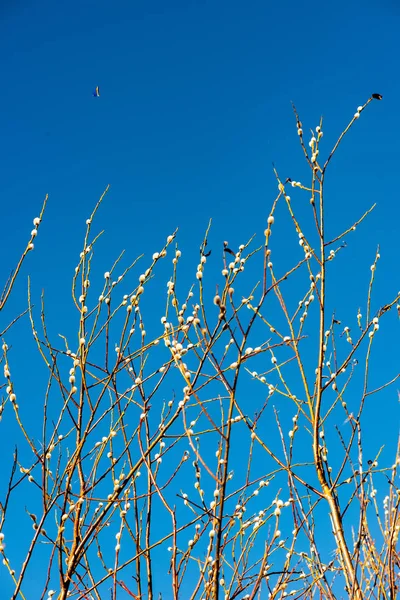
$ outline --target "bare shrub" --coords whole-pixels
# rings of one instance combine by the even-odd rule
[[[344,241],[368,215],[372,208],[329,239],[325,221],[325,175],[343,138],[377,95],[373,95],[355,114],[324,161],[319,158],[323,140],[322,121],[308,141],[295,109],[298,136],[310,176],[307,185],[276,174],[278,193],[272,202],[264,233],[236,248],[221,240],[221,260],[215,251],[210,258],[209,230],[201,243],[199,262],[190,284],[180,269],[181,254],[177,231],[167,237],[164,247],[124,268],[122,255],[105,274],[100,290],[90,284],[95,266],[97,236],[92,232],[101,198],[87,223],[82,249],[72,282],[72,296],[76,319],[76,331],[54,338],[48,332],[45,297],[35,307],[29,290],[27,314],[17,317],[2,331],[3,347],[2,428],[17,425],[19,440],[4,448],[0,519],[3,588],[11,590],[11,598],[114,598],[159,599],[312,598],[396,598],[399,567],[398,539],[399,525],[398,450],[388,466],[377,465],[379,454],[365,457],[365,440],[372,430],[362,428],[362,415],[367,402],[395,382],[400,374],[380,371],[378,385],[371,385],[371,358],[385,318],[399,310],[399,296],[387,299],[387,305],[374,309],[374,288],[380,250],[372,260],[367,295],[345,315],[333,313],[335,298],[341,291],[338,272],[331,267],[346,254]],[[13,377],[13,364],[30,358],[12,353],[12,325],[21,317],[29,322],[35,344],[43,362],[43,372],[32,385],[32,398],[19,397],[20,382]],[[22,256],[2,295],[0,309],[11,300],[14,283],[27,254],[31,252],[45,204]],[[23,413],[27,401],[43,412],[41,434]],[[212,284],[207,267],[220,261],[221,275]],[[286,245],[289,252],[273,251],[275,239]],[[47,372],[42,402],[37,395]],[[14,532],[17,520],[22,533]]]

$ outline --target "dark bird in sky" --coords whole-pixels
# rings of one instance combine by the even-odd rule
[[[377,93],[373,93],[372,96],[372,98],[379,100],[382,100],[383,96],[381,94]]]
[[[99,97],[100,95],[99,86],[96,86],[96,87],[93,93],[93,97]]]

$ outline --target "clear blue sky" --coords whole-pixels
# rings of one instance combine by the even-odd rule
[[[272,171],[273,161],[283,178],[301,179],[305,171],[290,102],[295,102],[306,130],[316,125],[323,114],[326,152],[355,111],[374,91],[383,94],[383,101],[370,106],[346,140],[331,170],[327,215],[336,234],[340,223],[351,225],[373,202],[379,203],[374,214],[351,241],[352,268],[343,269],[343,294],[338,293],[337,308],[358,307],[364,295],[376,244],[381,243],[380,285],[375,310],[399,289],[398,234],[400,215],[397,181],[400,128],[398,118],[400,85],[397,73],[400,54],[400,10],[394,0],[332,3],[198,0],[138,1],[71,0],[67,3],[42,0],[3,0],[0,7],[0,54],[2,58],[0,106],[0,139],[2,234],[2,257],[0,273],[3,282],[25,243],[45,193],[49,193],[49,206],[32,255],[28,258],[8,316],[26,305],[26,275],[31,274],[36,295],[45,285],[50,303],[49,316],[56,318],[71,305],[65,298],[81,247],[86,219],[107,183],[112,186],[98,217],[98,228],[107,230],[95,260],[101,275],[124,247],[130,260],[142,252],[151,255],[178,226],[179,242],[196,265],[199,244],[211,216],[214,221],[210,240],[217,245],[227,238],[233,247],[262,232],[277,187]],[[395,350],[387,359],[388,372],[394,372]],[[91,96],[95,86],[100,86],[100,98]],[[19,369],[29,377],[29,365]]]

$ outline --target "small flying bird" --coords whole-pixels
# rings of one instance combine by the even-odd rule
[[[382,100],[383,96],[381,94],[377,93],[373,93],[372,96],[372,98],[379,100]]]
[[[93,97],[99,97],[100,95],[99,86],[96,86],[96,87],[93,93]]]

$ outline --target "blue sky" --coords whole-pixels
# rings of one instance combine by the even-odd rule
[[[107,1],[70,3],[67,11],[50,2],[2,2],[0,52],[5,59],[0,107],[2,130],[3,211],[6,224],[1,237],[11,262],[16,259],[44,195],[49,192],[50,202],[35,254],[35,274],[40,288],[49,269],[55,282],[65,282],[64,271],[71,268],[71,253],[79,250],[84,223],[100,193],[110,183],[111,191],[97,222],[107,233],[107,246],[102,245],[101,263],[111,259],[109,251],[129,247],[130,253],[153,252],[168,233],[180,227],[180,241],[190,251],[201,237],[211,216],[214,224],[211,234],[237,245],[252,235],[266,216],[276,186],[271,166],[274,162],[283,177],[304,171],[290,101],[294,101],[307,128],[314,127],[323,114],[326,152],[358,105],[376,90],[384,95],[384,102],[371,106],[343,146],[331,170],[331,199],[327,217],[345,214],[352,221],[369,205],[378,201],[378,209],[363,231],[372,244],[381,243],[388,280],[396,267],[395,261],[398,205],[390,182],[398,161],[396,118],[400,84],[393,75],[393,62],[399,51],[398,35],[399,13],[393,2],[337,3],[333,9],[285,1],[269,6],[264,2],[119,2],[111,8]],[[102,97],[92,98],[92,90],[99,84]],[[9,264],[2,264],[3,276],[8,273]]]
[[[72,0],[67,4],[38,0],[3,0],[0,9],[0,53],[2,60],[0,107],[1,206],[3,215],[1,276],[4,281],[25,244],[46,192],[50,202],[33,252],[25,264],[6,316],[11,316],[26,305],[26,277],[30,273],[36,300],[45,286],[53,332],[59,332],[60,314],[67,328],[75,319],[69,298],[70,281],[81,247],[87,218],[107,183],[112,187],[97,217],[97,230],[106,230],[95,259],[100,277],[123,249],[127,250],[126,264],[142,253],[148,257],[164,244],[165,237],[179,227],[179,243],[187,258],[188,279],[193,278],[200,243],[210,218],[214,219],[209,242],[218,248],[226,238],[235,247],[257,232],[260,241],[276,190],[272,162],[283,178],[304,179],[306,174],[290,102],[296,103],[306,132],[324,117],[324,149],[326,153],[355,111],[374,91],[383,94],[383,101],[370,105],[343,144],[327,178],[328,230],[334,235],[351,224],[376,201],[375,213],[348,241],[349,263],[335,268],[341,286],[333,302],[336,310],[356,309],[364,299],[376,245],[381,244],[381,258],[374,310],[392,297],[399,288],[398,249],[399,202],[396,181],[399,158],[398,142],[400,131],[397,115],[400,95],[398,76],[400,10],[394,0],[323,3],[195,0],[94,2]],[[384,366],[393,375],[398,348],[393,341]],[[22,346],[24,324],[16,326],[15,347]],[[370,414],[384,427],[387,417]],[[93,99],[92,92],[98,84],[102,96]],[[29,365],[16,369],[29,378]],[[220,271],[217,251],[212,272]],[[299,195],[299,201],[309,208],[307,197]],[[285,260],[285,243],[278,246]],[[389,348],[382,342],[381,352]]]

